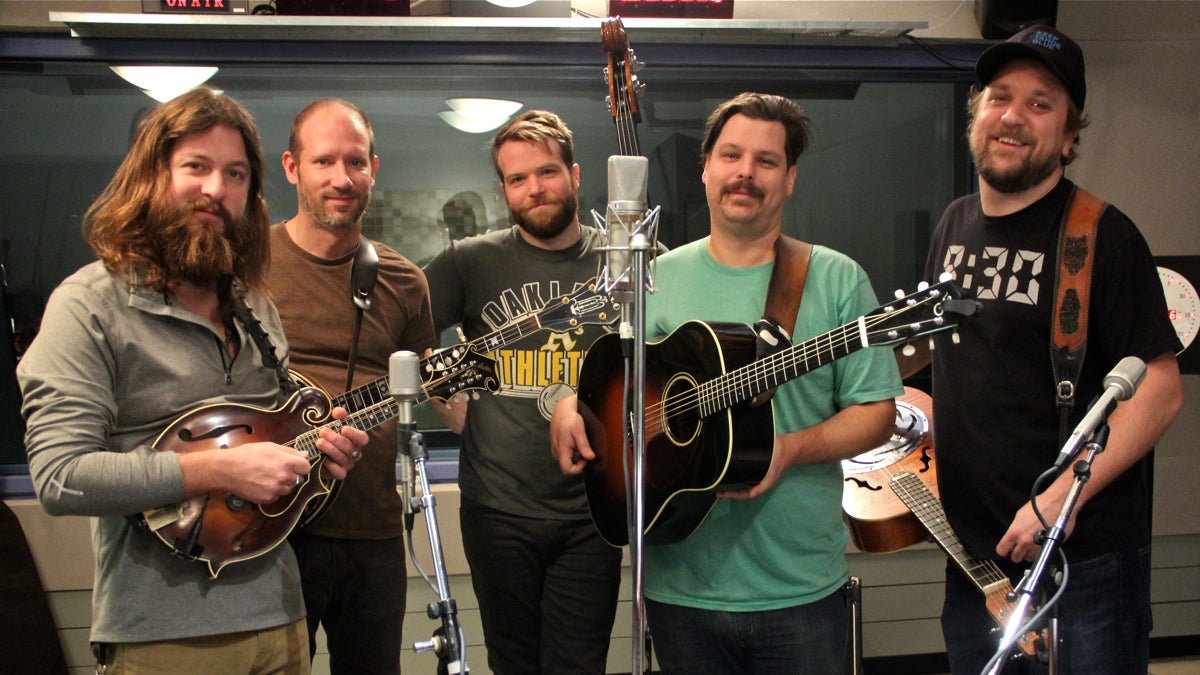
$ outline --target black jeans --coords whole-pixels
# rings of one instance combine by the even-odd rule
[[[480,606],[489,666],[496,675],[544,673],[604,673],[620,583],[621,550],[604,543],[590,520],[549,520],[519,517],[493,510],[463,498],[461,505],[461,527],[465,553],[471,570],[473,587]]]
[[[300,566],[303,594],[306,607],[311,657],[315,650],[315,636],[318,625],[322,625],[326,633],[331,675],[399,674],[402,648],[402,627],[406,606],[406,555],[403,537],[379,540],[351,540],[327,538],[299,531],[289,538]]]

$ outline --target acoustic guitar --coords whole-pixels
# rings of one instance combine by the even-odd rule
[[[647,345],[644,468],[645,542],[658,543],[682,540],[700,525],[715,502],[718,488],[757,484],[770,464],[774,442],[773,406],[748,404],[753,397],[862,348],[900,344],[921,336],[955,328],[960,317],[976,313],[979,303],[962,299],[961,290],[948,280],[882,306],[855,321],[755,361],[755,336],[751,328],[742,324],[686,322],[661,341]],[[632,446],[624,437],[624,361],[618,335],[610,334],[596,340],[581,365],[578,404],[595,458],[585,467],[584,480],[590,514],[601,536],[612,546],[628,544],[626,497],[631,481],[625,477],[632,464]]]
[[[1013,587],[1008,578],[993,561],[979,561],[969,555],[950,526],[937,493],[937,478],[932,435],[932,399],[922,391],[906,387],[906,394],[897,401],[896,426],[891,440],[886,444],[843,462],[844,475],[843,512],[853,541],[860,550],[873,553],[895,551],[931,538],[945,552],[983,595],[990,615],[1002,629],[1017,606],[1007,598]],[[1017,645],[1027,656],[1036,657],[1039,635],[1032,631],[1018,638]]]
[[[891,478],[901,472],[910,472],[936,491],[937,478],[932,439],[932,399],[925,392],[906,386],[904,395],[896,400],[895,428],[890,440],[885,444],[842,462],[844,485],[842,504],[843,514],[852,540],[859,550],[872,553],[892,552],[929,539],[929,534],[917,518],[889,485]]]

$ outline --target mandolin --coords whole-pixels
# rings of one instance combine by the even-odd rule
[[[230,492],[212,491],[177,504],[149,510],[130,518],[144,526],[174,554],[204,564],[210,577],[216,578],[225,565],[263,555],[283,542],[304,516],[310,502],[327,496],[337,482],[322,470],[326,456],[315,447],[321,427],[337,431],[347,424],[366,431],[399,415],[399,404],[390,396],[361,407],[343,419],[316,426],[328,420],[333,406],[327,394],[315,387],[303,387],[279,407],[269,410],[247,405],[228,403],[198,407],[173,421],[153,443],[153,450],[189,453],[267,441],[305,451],[311,468],[309,474],[288,494],[268,504],[251,503]],[[481,386],[495,376],[495,363],[469,350],[423,383],[422,401],[432,398],[446,399],[465,388]]]
[[[419,362],[423,390],[417,404],[428,400],[431,386],[446,394],[438,398],[448,399],[457,392],[472,389],[498,390],[499,382],[494,361],[485,355],[541,330],[569,331],[585,325],[613,323],[619,316],[619,309],[609,295],[599,290],[597,280],[593,278],[571,292],[549,300],[541,309],[517,318],[496,330],[469,341],[448,347]],[[366,383],[332,399],[332,406],[341,406],[351,413],[392,401],[389,378],[385,376]],[[301,521],[302,527],[313,523],[328,511],[337,495],[341,483],[325,476],[326,490],[310,500]]]

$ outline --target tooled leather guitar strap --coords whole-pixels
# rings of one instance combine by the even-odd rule
[[[1060,444],[1065,441],[1069,432],[1069,419],[1074,406],[1076,387],[1085,356],[1091,283],[1098,221],[1107,204],[1096,196],[1076,186],[1069,199],[1059,236],[1058,257],[1059,263],[1055,284],[1054,307],[1052,317],[1051,361],[1055,384],[1056,402],[1060,419]]]
[[[756,342],[756,360],[761,359],[789,346],[805,284],[812,250],[812,244],[786,236],[781,233],[775,243],[775,262],[770,279],[763,317],[755,324]],[[760,405],[773,397],[774,389],[770,389],[752,398],[752,405]]]

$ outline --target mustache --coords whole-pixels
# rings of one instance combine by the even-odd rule
[[[233,216],[220,202],[206,198],[193,200],[186,205],[185,212],[191,214],[201,211],[213,213],[221,218],[227,227],[232,224]]]
[[[761,198],[765,195],[764,191],[751,181],[742,179],[727,185],[722,190],[722,194],[727,194],[733,192],[746,192],[757,198]]]

